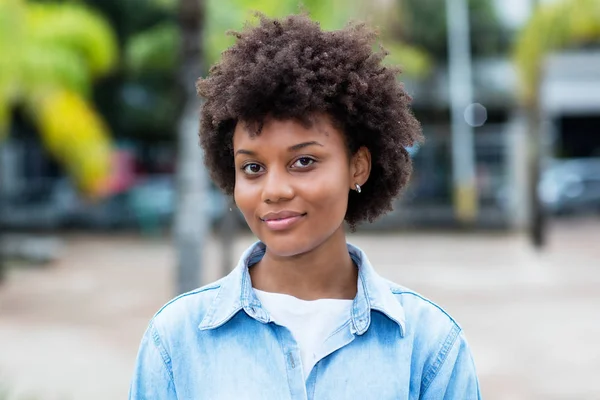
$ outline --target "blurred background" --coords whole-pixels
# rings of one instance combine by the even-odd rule
[[[275,17],[300,11],[297,0],[0,0],[0,399],[125,399],[139,341],[152,314],[171,297],[223,276],[233,268],[241,251],[254,240],[239,213],[208,179],[197,144],[198,106],[194,83],[233,41],[225,32],[255,19],[253,9]],[[426,143],[409,149],[416,168],[410,184],[390,214],[375,223],[362,226],[348,239],[365,249],[381,274],[420,292],[445,307],[465,328],[479,369],[483,395],[488,399],[600,399],[600,349],[597,343],[600,324],[600,0],[304,0],[303,7],[326,29],[338,29],[351,19],[365,20],[379,28],[382,45],[392,53],[385,61],[403,67],[402,81],[413,98],[413,110],[423,126]]]

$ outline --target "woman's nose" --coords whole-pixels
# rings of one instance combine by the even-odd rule
[[[294,189],[289,175],[286,170],[278,169],[271,169],[265,175],[263,181],[262,193],[261,200],[267,203],[272,203],[289,200],[294,197]]]

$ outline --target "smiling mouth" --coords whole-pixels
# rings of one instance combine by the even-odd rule
[[[273,218],[259,219],[270,229],[276,231],[284,230],[290,228],[306,216],[306,212],[302,214],[300,214],[278,218]]]

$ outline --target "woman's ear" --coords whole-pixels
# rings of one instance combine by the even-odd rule
[[[361,186],[365,184],[369,177],[371,169],[371,152],[364,146],[359,148],[357,152],[353,155],[351,159],[350,172],[350,189],[355,190],[357,184]]]

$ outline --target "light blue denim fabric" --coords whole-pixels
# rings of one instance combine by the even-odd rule
[[[142,340],[130,389],[130,399],[244,399],[256,400],[303,399],[331,400],[356,399],[435,399],[480,400],[478,380],[470,351],[461,329],[453,319],[438,306],[414,292],[390,282],[377,275],[363,251],[348,244],[349,253],[359,269],[358,290],[349,319],[326,339],[318,355],[318,361],[306,381],[303,375],[299,350],[290,331],[272,322],[268,312],[263,308],[252,288],[248,267],[260,260],[266,251],[264,245],[259,242],[250,247],[242,256],[236,269],[226,277],[212,284],[177,297],[162,308],[152,319]]]

